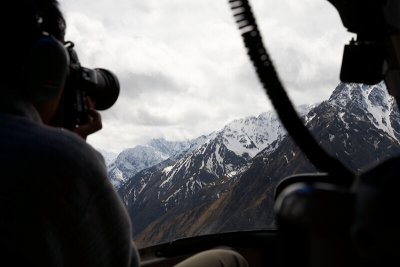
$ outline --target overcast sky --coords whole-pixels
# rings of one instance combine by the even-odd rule
[[[271,110],[271,106],[254,73],[235,23],[227,0],[96,0],[59,0],[67,21],[67,39],[73,41],[82,65],[89,68],[101,67],[111,70],[118,76],[121,86],[120,97],[112,108],[102,112],[104,130],[89,137],[88,142],[96,148],[116,152],[142,144],[152,138],[164,137],[169,140],[185,140],[218,130],[231,120]],[[339,81],[339,72],[344,44],[350,40],[351,36],[342,25],[337,12],[326,0],[253,0],[251,3],[266,46],[295,105],[315,103],[327,99]]]

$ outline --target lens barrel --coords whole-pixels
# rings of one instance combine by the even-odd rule
[[[115,74],[108,70],[100,68],[94,69],[97,77],[97,84],[88,89],[88,95],[95,101],[97,110],[105,110],[111,107],[117,100],[119,96],[120,90],[120,85],[118,79]]]

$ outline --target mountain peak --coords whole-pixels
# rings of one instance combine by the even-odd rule
[[[244,229],[269,228],[275,225],[273,213],[273,194],[269,194],[283,177],[293,174],[315,172],[315,168],[302,153],[290,137],[286,135],[275,113],[265,112],[258,115],[236,120],[228,124],[221,130],[200,138],[202,145],[176,159],[164,161],[162,166],[145,170],[132,177],[119,191],[129,211],[132,221],[135,221],[134,238],[143,242],[163,242],[192,234],[228,231],[234,229]],[[308,114],[305,120],[309,129],[319,143],[327,152],[343,161],[351,169],[357,173],[378,162],[399,153],[400,143],[396,140],[400,139],[400,117],[391,97],[387,93],[384,84],[369,86],[357,84],[339,84],[330,99],[315,106],[304,106],[296,109],[300,115]],[[268,143],[271,144],[254,157],[251,156]],[[256,212],[257,218],[249,219]]]
[[[328,101],[330,102],[334,102],[338,105],[349,109],[349,105],[356,104],[361,107],[370,106],[379,106],[387,110],[389,109],[389,105],[391,101],[392,97],[388,93],[384,82],[374,85],[369,85],[353,83],[340,83],[335,89],[330,97]]]
[[[398,124],[397,119],[394,119],[394,115],[393,110],[397,109],[394,99],[388,92],[384,82],[374,85],[370,85],[351,83],[342,83],[337,86],[328,101],[328,103],[339,108],[339,112],[343,121],[343,116],[356,116],[359,120],[366,121],[370,121],[376,128],[381,130],[398,142],[399,133],[396,132],[393,127],[393,123]]]
[[[169,156],[173,156],[179,153],[187,147],[189,146],[190,142],[191,141],[169,141],[162,137],[163,138],[154,139],[150,140],[147,144],[147,145],[152,147],[158,151],[159,151]]]
[[[272,111],[268,112],[264,112],[257,116],[251,116],[235,120],[225,126],[222,130],[218,132],[218,135],[228,150],[233,151],[236,155],[241,156],[245,154],[252,158],[258,153],[270,144],[286,133],[281,125],[275,112]]]

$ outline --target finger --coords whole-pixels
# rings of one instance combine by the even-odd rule
[[[85,103],[88,109],[95,109],[95,102],[90,96],[86,96],[85,101]]]
[[[97,110],[91,109],[87,111],[89,116],[91,120],[96,121],[100,121],[101,123],[101,115]]]

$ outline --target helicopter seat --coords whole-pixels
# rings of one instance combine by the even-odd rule
[[[277,189],[275,205],[275,212],[278,226],[282,241],[281,248],[283,266],[307,266],[318,267],[323,266],[327,267],[332,266],[357,266],[358,262],[353,244],[352,245],[351,232],[354,216],[354,202],[355,198],[354,194],[346,187],[323,181],[323,176],[306,175],[300,176],[292,177],[281,182]]]

